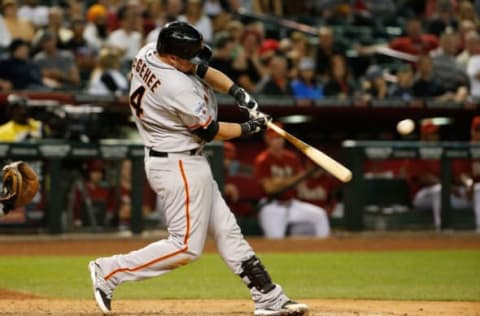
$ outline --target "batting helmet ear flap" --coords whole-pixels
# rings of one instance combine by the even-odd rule
[[[196,65],[203,64],[208,64],[212,56],[212,51],[210,47],[208,45],[204,44],[203,48],[192,58],[189,60],[194,64],[198,64]]]

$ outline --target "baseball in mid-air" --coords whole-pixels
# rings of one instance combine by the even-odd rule
[[[413,132],[415,128],[415,124],[413,120],[411,119],[405,119],[398,122],[396,127],[399,134],[403,135],[407,135]]]

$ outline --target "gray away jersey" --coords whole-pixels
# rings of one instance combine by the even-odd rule
[[[194,149],[204,145],[204,141],[196,135],[191,133],[195,129],[208,126],[212,120],[217,120],[217,102],[213,90],[195,75],[188,75],[161,61],[158,57],[154,43],[149,43],[142,48],[133,60],[131,83],[129,97],[131,109],[141,136],[146,147],[165,152],[179,152]]]

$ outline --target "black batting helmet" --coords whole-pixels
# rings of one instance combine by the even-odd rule
[[[203,37],[201,33],[190,24],[185,22],[175,21],[165,25],[161,30],[159,34],[156,47],[158,53],[164,53],[171,54],[190,61],[195,64],[209,63],[212,53],[211,49],[203,43]]]

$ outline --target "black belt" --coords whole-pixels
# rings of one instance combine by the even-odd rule
[[[168,157],[169,155],[170,154],[167,152],[161,152],[150,149],[149,152],[149,156],[154,157]],[[189,151],[187,152],[186,150],[185,154],[189,154],[190,156],[199,155],[201,154],[201,150],[198,150],[198,148],[196,149],[192,149]],[[179,154],[177,153],[170,153],[171,154]]]

